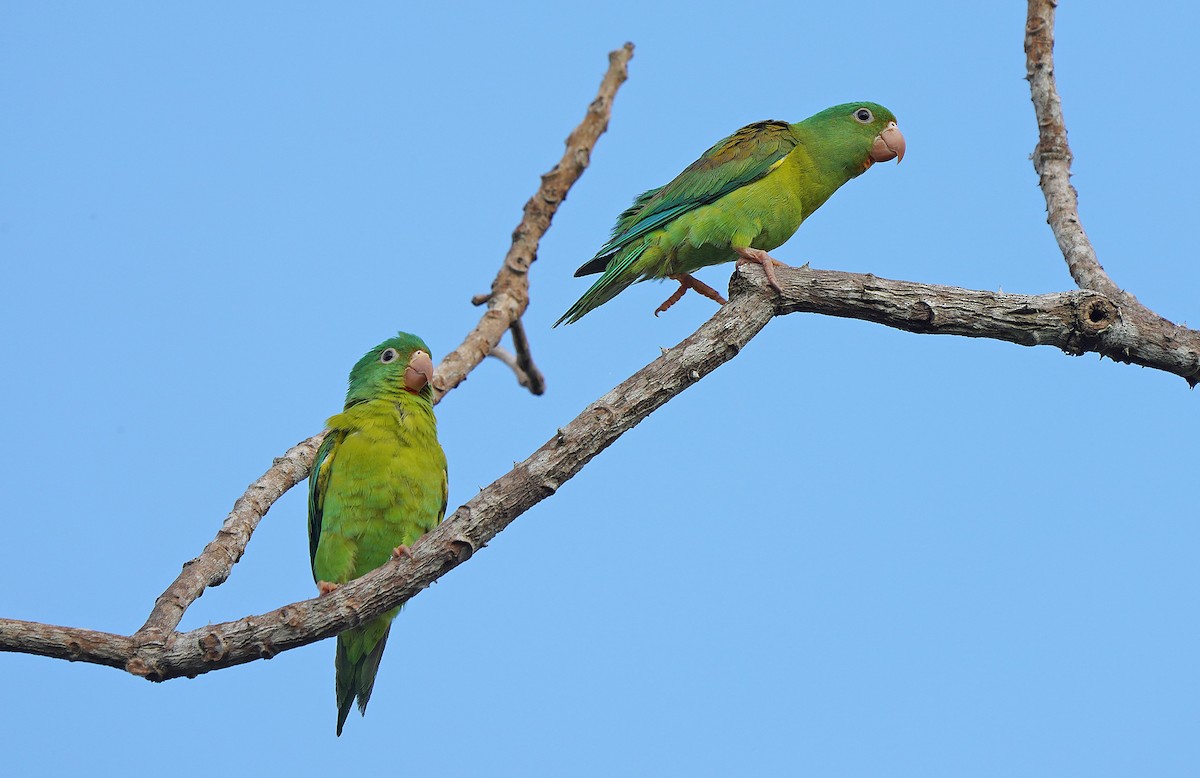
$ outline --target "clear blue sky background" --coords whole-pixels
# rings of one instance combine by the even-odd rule
[[[589,282],[571,277],[636,193],[666,181],[717,139],[756,119],[799,119],[836,102],[870,98],[892,107],[909,142],[904,165],[878,166],[842,190],[776,255],[789,262],[967,287],[1039,294],[1071,287],[1028,158],[1037,136],[1024,75],[1022,2],[666,4],[616,2],[593,4],[104,4],[6,3],[0,13],[0,221],[4,528],[0,615],[128,633],[139,627],[157,594],[212,536],[243,487],[341,406],[347,370],[362,353],[400,328],[421,333],[439,355],[456,345],[480,313],[468,300],[489,287],[526,200],[593,98],[610,50],[631,39],[638,48],[608,131],[540,249],[526,324],[550,391],[532,398],[497,361],[486,363],[438,409],[455,507],[524,458],[588,403],[692,331],[714,308],[693,296],[657,320],[650,313],[670,289],[643,283],[571,328],[548,328]],[[651,417],[465,565],[414,600],[396,624],[368,715],[335,740],[331,641],[200,678],[153,685],[111,669],[11,654],[0,657],[5,772],[121,774],[154,764],[176,775],[316,773],[351,767],[365,775],[1197,775],[1200,764],[1196,395],[1176,376],[1040,348],[903,333],[864,323],[797,314],[773,322],[740,356]],[[1200,323],[1200,280],[1195,251],[1195,8],[1175,1],[1138,14],[1121,4],[1065,3],[1059,15],[1057,60],[1085,225],[1112,277],[1166,317]],[[302,488],[273,507],[227,585],[209,592],[187,613],[183,628],[242,617],[311,596]],[[701,274],[724,288],[729,266]]]

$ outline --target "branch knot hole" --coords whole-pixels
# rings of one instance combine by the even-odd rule
[[[935,324],[935,312],[932,306],[924,300],[918,300],[913,306],[913,310],[912,315],[916,322],[931,327]]]
[[[460,564],[468,560],[473,555],[475,548],[472,542],[460,534],[450,541],[450,547],[454,555],[454,559]]]
[[[1114,325],[1119,317],[1119,309],[1105,297],[1092,297],[1083,301],[1080,307],[1079,323],[1081,331],[1088,336],[1096,336]]]
[[[228,650],[220,636],[214,632],[210,632],[198,641],[204,661],[209,662],[216,662],[221,660],[227,654]]]

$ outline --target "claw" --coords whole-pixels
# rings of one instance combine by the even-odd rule
[[[324,581],[317,581],[317,587],[320,595],[326,595],[334,591],[339,588],[340,584]]]
[[[759,264],[763,269],[769,284],[776,292],[782,294],[783,290],[779,284],[774,273],[774,266],[787,267],[789,266],[770,256],[766,251],[749,247],[735,248],[735,252],[739,255],[736,265],[741,266],[748,263]]]

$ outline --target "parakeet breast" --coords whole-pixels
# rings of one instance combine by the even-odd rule
[[[410,545],[439,522],[444,498],[446,461],[436,440],[436,429],[431,410],[388,400],[370,400],[353,406],[329,420],[330,428],[348,432],[336,451],[336,466],[331,470],[324,503],[325,519],[313,567],[319,579],[343,583],[386,563],[393,548]]]

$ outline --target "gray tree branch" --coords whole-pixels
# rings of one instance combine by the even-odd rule
[[[626,79],[633,46],[629,43],[609,54],[609,67],[583,121],[568,137],[563,158],[542,179],[538,190],[525,206],[523,218],[513,234],[513,242],[486,301],[489,309],[459,347],[446,356],[436,369],[433,382],[435,404],[466,377],[498,343],[505,330],[512,328],[518,351],[516,364],[527,376],[535,395],[544,382],[532,359],[520,320],[528,304],[528,268],[536,257],[537,245],[547,229],[559,204],[587,166],[592,148],[606,129],[617,90]],[[226,581],[266,511],[282,494],[305,478],[325,433],[321,432],[296,445],[274,463],[237,501],[214,540],[196,558],[184,564],[182,572],[158,598],[146,622],[131,638],[139,653],[150,654],[160,651],[188,608],[208,588]],[[138,657],[127,669],[137,674],[146,674],[146,662]]]
[[[148,623],[132,637],[0,618],[0,649],[119,667],[155,681],[194,675],[262,658],[339,633],[404,602],[471,556],[523,512],[549,496],[607,446],[669,400],[731,358],[775,316],[799,311],[862,319],[913,332],[990,338],[1025,345],[1052,345],[1071,355],[1091,352],[1177,374],[1194,385],[1200,375],[1200,335],[1154,315],[1108,280],[1079,224],[1075,194],[1069,183],[1069,154],[1050,62],[1054,2],[1030,0],[1026,40],[1031,86],[1041,137],[1034,159],[1047,199],[1049,220],[1080,290],[1033,296],[969,290],[807,268],[777,269],[783,292],[775,296],[758,268],[737,269],[730,282],[730,300],[699,330],[596,401],[524,461],[483,490],[412,546],[412,557],[397,559],[325,596],[287,605],[271,612],[181,633],[173,631],[184,611],[207,587],[225,580],[261,517],[277,497],[304,478],[321,435],[310,438],[289,451],[239,499],[218,536],[157,602]],[[624,79],[631,46],[610,55],[610,70],[583,124],[572,134],[564,160],[543,178],[542,190],[529,203],[491,294],[486,296],[489,309],[467,340],[441,363],[434,381],[441,397],[495,348],[504,331],[518,322],[528,303],[528,268],[536,256],[536,246],[566,189],[582,170],[595,138],[604,130],[615,89]]]
[[[1046,200],[1048,220],[1074,280],[1079,287],[1102,293],[1119,307],[1119,318],[1101,337],[1100,352],[1121,361],[1168,370],[1184,377],[1193,388],[1200,380],[1200,332],[1174,324],[1142,305],[1135,296],[1119,288],[1103,269],[1079,218],[1077,192],[1070,183],[1070,167],[1073,158],[1067,140],[1067,133],[1054,73],[1053,50],[1056,0],[1028,0],[1025,36],[1027,74],[1039,132],[1039,139],[1031,158]]]
[[[768,288],[761,270],[747,266],[733,274],[729,302],[697,331],[592,404],[530,456],[454,512],[444,523],[412,545],[412,557],[397,559],[325,596],[291,604],[265,614],[170,635],[153,652],[123,636],[39,625],[31,632],[28,623],[0,621],[0,648],[117,666],[156,681],[190,676],[262,658],[334,635],[408,600],[485,545],[518,516],[553,493],[601,451],[659,407],[734,356],[773,316],[802,311],[863,319],[914,332],[990,338],[1025,345],[1053,345],[1073,355],[1096,350],[1100,337],[1116,323],[1117,307],[1105,296],[1088,289],[1034,296],[969,290],[878,278],[874,276],[799,268],[780,268],[776,272],[784,293],[777,296]]]
[[[563,157],[553,169],[542,176],[541,186],[525,205],[523,218],[513,233],[513,242],[488,295],[475,297],[472,302],[487,305],[488,309],[460,346],[445,356],[438,368],[433,381],[436,400],[457,386],[499,343],[505,332],[518,322],[527,308],[529,300],[528,270],[537,257],[538,244],[569,189],[587,166],[596,140],[607,128],[616,91],[627,78],[627,65],[633,54],[633,44],[628,43],[609,54],[610,65],[596,98],[590,105],[584,120],[568,137]],[[528,356],[528,341],[515,347],[520,359],[522,348]]]

